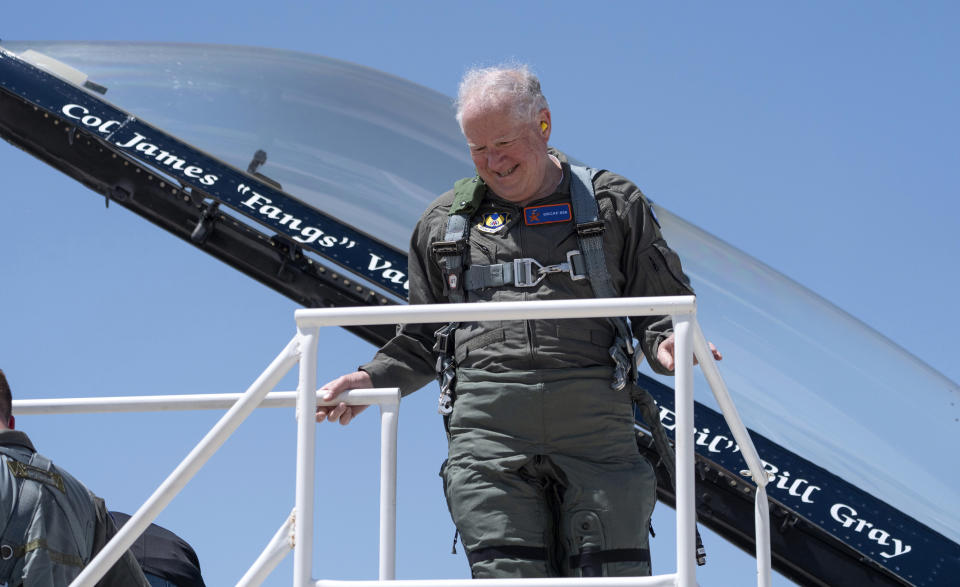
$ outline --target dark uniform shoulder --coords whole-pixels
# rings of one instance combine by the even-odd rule
[[[454,198],[454,190],[451,189],[439,196],[427,206],[423,216],[439,211],[445,214],[448,213]]]
[[[630,180],[618,174],[603,169],[594,178],[594,186],[598,205],[603,213],[613,213],[623,221],[636,222],[640,219],[647,218],[652,218],[659,228],[649,202],[640,189]]]
[[[606,170],[602,170],[594,177],[594,185],[597,198],[608,197],[621,200],[625,203],[634,203],[640,199],[646,200],[640,189],[630,180],[616,173]]]
[[[451,189],[438,197],[429,204],[421,215],[417,225],[422,225],[425,223],[433,223],[440,219],[444,219],[447,217],[454,198],[454,191]]]
[[[456,189],[451,189],[439,196],[428,205],[419,219],[415,228],[412,240],[412,245],[423,247],[436,240],[443,240],[451,208],[456,200]]]
[[[427,208],[421,217],[421,222],[428,219],[432,221],[436,217],[441,215],[448,216],[452,214],[473,214],[477,209],[480,202],[486,195],[486,188],[482,181],[477,176],[462,179],[455,182],[453,189],[446,192],[434,200]]]

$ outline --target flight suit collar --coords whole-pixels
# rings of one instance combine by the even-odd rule
[[[17,446],[25,448],[33,452],[37,452],[26,433],[18,430],[0,430],[0,445],[9,446]]]

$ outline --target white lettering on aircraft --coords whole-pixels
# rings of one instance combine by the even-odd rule
[[[811,484],[808,480],[801,477],[791,477],[790,471],[782,470],[774,464],[762,461],[766,471],[774,476],[767,486],[767,490],[776,489],[786,491],[788,495],[800,498],[803,503],[814,503],[813,493],[822,489],[818,486]],[[720,434],[711,434],[710,428],[694,429],[696,445],[705,447],[708,453],[716,453],[727,452],[736,453],[740,451],[739,445],[732,439]],[[666,430],[675,430],[675,413],[667,408],[660,406],[660,418]]]
[[[882,546],[893,546],[893,552],[879,552],[880,556],[889,559],[911,551],[912,547],[903,543],[899,538],[891,538],[890,532],[874,527],[873,523],[858,517],[857,511],[850,506],[842,503],[835,503],[830,510],[830,514],[833,519],[842,524],[844,528],[852,528],[854,532],[861,533],[868,528],[867,538]]]
[[[392,268],[392,262],[383,260],[377,255],[370,253],[371,258],[368,267],[369,271],[382,271],[382,277],[387,280],[399,284],[403,283],[405,290],[409,290],[409,283],[404,273],[396,269]]]
[[[205,174],[201,167],[194,165],[188,165],[186,161],[174,154],[162,149],[150,142],[147,137],[135,132],[133,137],[123,142],[113,143],[120,148],[142,153],[141,157],[151,158],[161,165],[180,172],[188,178],[195,179],[205,186],[213,186],[219,178],[213,174]],[[61,112],[68,117],[78,121],[84,126],[92,129],[112,140],[112,134],[124,125],[118,120],[104,120],[93,114],[85,107],[75,104],[67,104],[61,108]]]
[[[240,204],[264,217],[276,221],[292,230],[299,231],[299,235],[291,237],[296,241],[305,244],[313,244],[325,248],[337,246],[344,246],[351,249],[357,243],[344,237],[339,239],[335,236],[327,234],[322,230],[313,226],[302,226],[303,220],[285,212],[270,199],[244,184],[240,184],[237,189],[242,194],[249,197]]]
[[[913,548],[898,538],[893,538],[888,531],[876,527],[871,522],[859,517],[857,511],[850,506],[842,503],[836,503],[830,507],[830,516],[846,528],[852,528],[854,532],[865,534],[866,538],[884,547],[892,547],[892,551],[879,553],[884,559],[890,559],[910,552]],[[798,476],[793,476],[790,472],[761,459],[764,468],[772,477],[767,486],[768,490],[781,490],[793,497],[798,497],[804,503],[810,504],[815,503],[814,493],[823,489],[812,484],[808,480]],[[706,448],[707,452],[714,453],[728,452],[735,453],[740,451],[739,445],[721,434],[712,434],[708,428],[698,429],[694,427],[695,444]],[[676,415],[673,411],[661,406],[659,415],[664,428],[668,430],[676,430]],[[771,496],[778,492],[772,491]]]
[[[308,244],[316,243],[320,247],[326,248],[341,246],[348,249],[355,246],[356,242],[346,237],[338,238],[332,235],[326,234],[319,228],[311,226],[303,226],[304,221],[283,210],[270,199],[244,184],[240,184],[237,191],[246,197],[241,205],[292,230],[299,231],[301,235],[292,237],[298,242]],[[370,257],[367,270],[373,273],[380,272],[383,279],[398,284],[403,284],[404,290],[409,290],[409,282],[404,272],[393,268],[392,263],[373,253],[369,253]]]
[[[776,466],[761,459],[766,471],[774,475],[775,487],[787,491],[789,495],[796,497],[800,497],[802,502],[807,503],[813,503],[812,495],[814,491],[820,491],[821,487],[810,484],[808,480],[798,477],[791,480],[791,473],[785,470],[781,472]],[[808,486],[802,490],[802,494],[800,489],[805,485]]]
[[[313,226],[304,226],[304,220],[284,211],[271,200],[244,184],[240,184],[236,190],[248,198],[241,202],[243,206],[299,234],[292,237],[297,242],[327,248],[338,246],[350,249],[357,244],[347,237],[339,238]],[[119,148],[137,153],[142,158],[148,158],[169,169],[177,171],[188,178],[195,179],[205,186],[212,186],[220,179],[217,175],[205,173],[202,167],[190,164],[184,159],[153,144],[146,136],[135,131],[132,137],[113,143]],[[79,121],[83,126],[93,130],[112,141],[115,133],[123,128],[124,122],[113,120],[105,120],[93,114],[84,106],[76,104],[65,104],[60,111],[69,118]],[[409,282],[404,271],[392,267],[392,263],[370,252],[368,271],[381,273],[382,278],[393,283],[402,284],[405,290],[409,290]]]

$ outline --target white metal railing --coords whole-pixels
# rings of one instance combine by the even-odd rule
[[[229,408],[226,413],[71,584],[75,587],[94,585],[256,407],[298,406],[296,496],[294,510],[237,585],[258,586],[292,548],[294,552],[294,587],[374,586],[388,579],[393,586],[477,586],[494,580],[497,587],[600,585],[609,586],[696,585],[695,532],[693,393],[693,355],[697,358],[756,484],[755,511],[758,586],[770,586],[769,514],[765,486],[769,480],[753,444],[738,415],[695,317],[694,296],[576,300],[314,309],[296,311],[297,334],[244,394],[157,396],[142,398],[80,398],[56,400],[14,400],[14,414],[69,413]],[[457,321],[541,319],[644,315],[672,315],[675,337],[675,358],[677,573],[648,577],[467,580],[395,580],[396,524],[396,449],[399,396],[398,389],[352,390],[329,402],[319,402],[320,392],[316,387],[318,333],[321,327],[405,323],[438,323]],[[379,404],[381,427],[380,560],[378,581],[337,581],[312,579],[312,572],[316,425],[313,416],[317,403],[331,405],[344,401],[350,404]],[[300,374],[297,392],[269,392],[298,361]]]

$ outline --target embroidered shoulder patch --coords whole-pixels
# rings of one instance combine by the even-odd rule
[[[480,221],[476,226],[480,231],[488,233],[494,233],[498,232],[506,226],[510,220],[509,214],[505,213],[490,212],[482,215]]]
[[[572,216],[570,203],[558,204],[523,208],[525,225],[532,225],[570,221]]]
[[[7,460],[8,467],[12,475],[18,478],[28,479],[55,487],[61,492],[65,492],[64,482],[61,475],[53,471],[49,471],[24,463],[19,462],[11,458]]]

